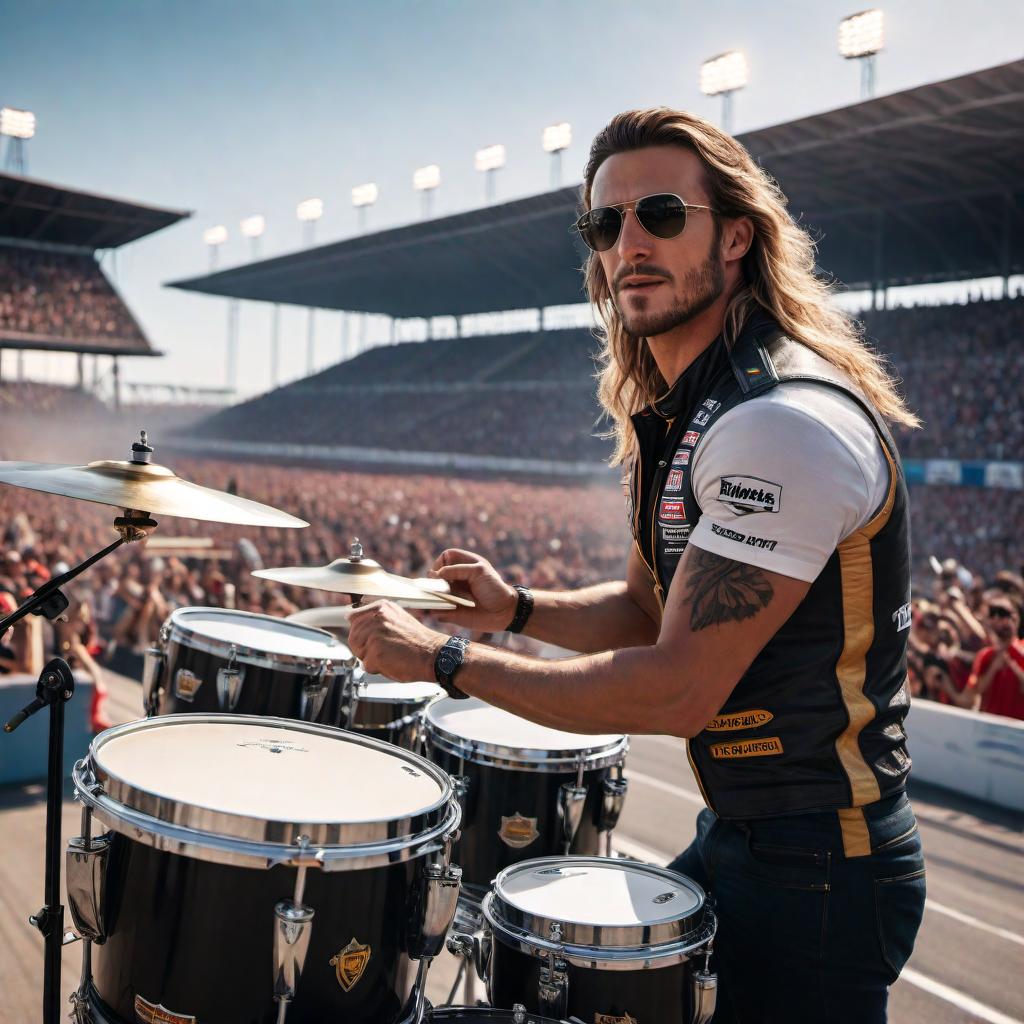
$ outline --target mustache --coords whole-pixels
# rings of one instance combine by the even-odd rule
[[[615,291],[619,290],[622,281],[627,277],[637,275],[660,277],[672,281],[672,275],[669,271],[654,264],[643,263],[634,265],[626,264],[615,276],[612,287]]]

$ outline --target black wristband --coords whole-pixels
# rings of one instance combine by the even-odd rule
[[[520,634],[525,627],[534,607],[534,596],[529,588],[516,584],[513,589],[517,591],[518,596],[516,609],[514,617],[510,624],[506,627],[506,631]]]

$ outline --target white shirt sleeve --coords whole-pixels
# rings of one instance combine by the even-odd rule
[[[764,396],[743,403],[721,416],[698,445],[692,469],[692,486],[702,515],[688,542],[716,554],[809,582],[816,578],[841,541],[868,522],[885,501],[889,484],[889,467],[872,421],[854,401],[831,388],[799,382],[780,385]]]

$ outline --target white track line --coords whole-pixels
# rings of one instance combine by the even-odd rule
[[[704,800],[699,794],[648,775],[634,771],[627,766],[625,773],[627,779],[634,780],[642,785],[645,785],[696,804],[702,807],[706,806]]]
[[[998,1011],[951,987],[932,979],[909,967],[905,967],[900,977],[909,983],[991,1024],[1024,1024],[1024,1022]],[[649,847],[616,833],[613,840],[615,846],[620,852],[643,862],[665,865],[673,859],[673,855]],[[927,898],[925,908],[945,914],[961,922],[994,934],[1008,941],[1024,944],[1024,938],[1012,932],[998,928]]]
[[[951,987],[932,979],[909,967],[905,967],[900,977],[911,984],[939,998],[956,1006],[976,1019],[995,1024],[1024,1024],[1019,1018],[1015,1018],[990,1007]]]

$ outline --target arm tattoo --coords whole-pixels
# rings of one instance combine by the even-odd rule
[[[710,626],[751,618],[768,605],[773,597],[773,589],[764,571],[755,566],[735,561],[692,546],[690,552],[687,600],[691,603],[690,627],[694,633]]]

